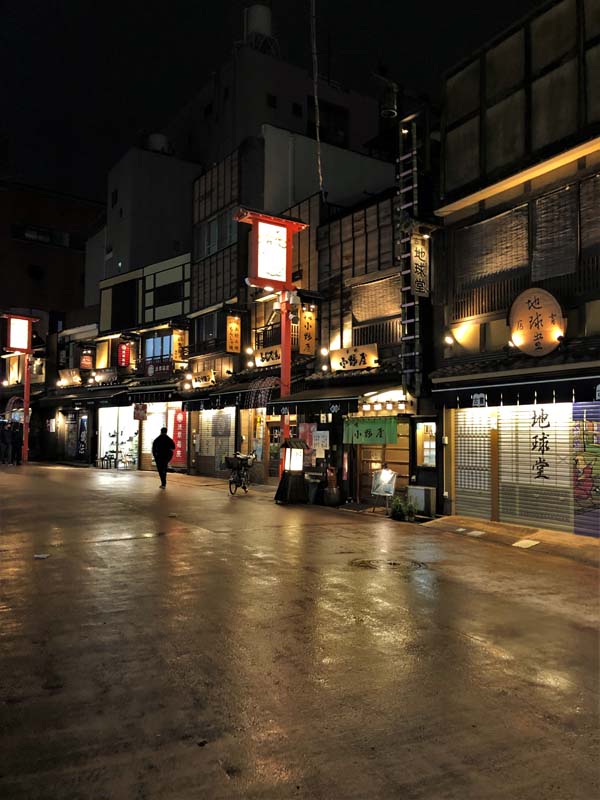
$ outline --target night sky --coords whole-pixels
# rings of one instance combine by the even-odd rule
[[[0,90],[3,94],[0,121],[0,174],[4,177],[104,201],[107,169],[123,154],[141,132],[159,129],[201,86],[213,68],[229,55],[233,41],[241,39],[241,0],[21,0],[0,2]],[[370,74],[384,63],[390,75],[412,90],[439,97],[442,73],[537,5],[533,0],[505,0],[492,6],[479,0],[454,0],[443,5],[425,0],[318,0],[320,72],[326,74],[329,64],[332,78],[347,86],[374,93],[378,87]],[[274,32],[280,43],[282,56],[307,68],[310,63],[309,0],[273,0]]]

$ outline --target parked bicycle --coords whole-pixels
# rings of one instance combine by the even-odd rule
[[[247,493],[250,483],[250,470],[256,458],[254,450],[251,454],[243,454],[240,452],[236,452],[233,457],[225,457],[226,466],[231,470],[229,480],[229,488],[230,494],[235,495],[239,486]]]

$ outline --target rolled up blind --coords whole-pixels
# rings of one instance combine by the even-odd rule
[[[568,189],[562,189],[537,199],[534,204],[534,240],[532,260],[532,280],[536,281],[575,273],[577,263],[577,192],[575,186]]]

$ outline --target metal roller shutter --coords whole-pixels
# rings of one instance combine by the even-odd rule
[[[572,444],[572,403],[551,403],[546,405],[507,406],[496,409],[498,418],[499,466],[499,515],[501,521],[518,523],[569,531],[573,531]]]
[[[488,408],[472,408],[456,410],[456,436],[455,459],[456,493],[456,510],[458,514],[489,519],[491,515],[490,445],[490,421]]]

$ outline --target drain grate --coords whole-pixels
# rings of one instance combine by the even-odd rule
[[[396,560],[374,559],[354,559],[349,562],[352,567],[367,569],[382,570],[387,569],[406,570],[404,571],[413,570],[426,569],[427,565],[421,562],[412,560],[406,560],[400,561]]]

